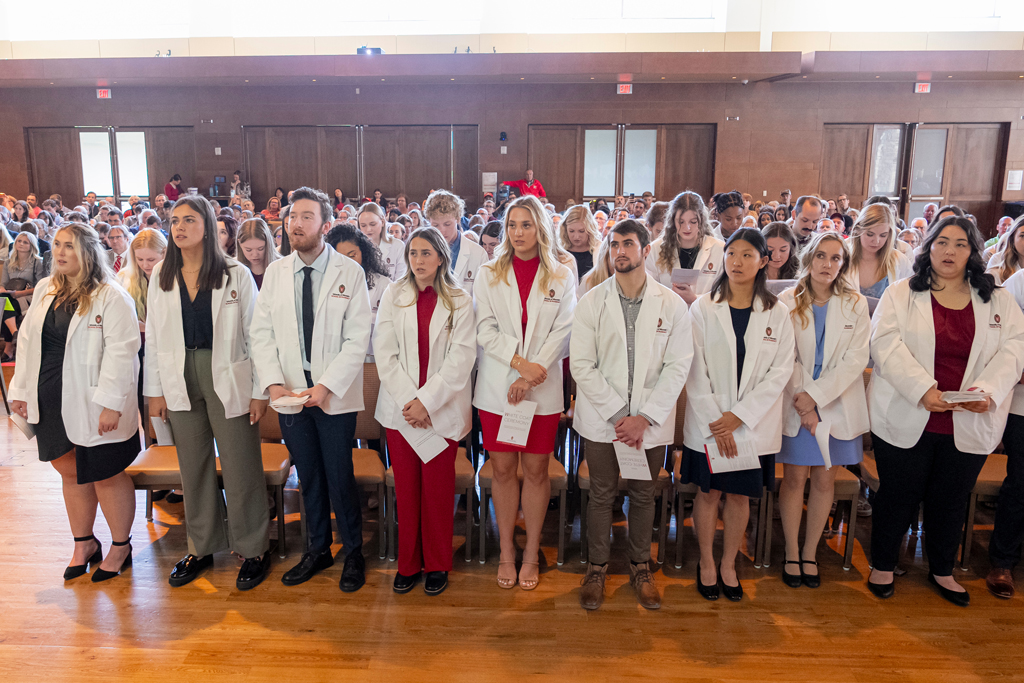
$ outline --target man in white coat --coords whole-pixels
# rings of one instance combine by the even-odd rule
[[[282,576],[284,585],[299,585],[333,564],[331,514],[333,507],[346,556],[339,588],[347,593],[358,590],[365,582],[359,490],[353,473],[352,445],[357,413],[363,409],[363,368],[372,322],[365,275],[360,265],[325,245],[324,234],[330,226],[333,214],[328,196],[305,186],[293,192],[287,231],[293,253],[268,266],[252,319],[250,335],[254,364],[262,391],[269,391],[272,405],[283,398],[308,397],[301,407],[279,408],[282,435],[298,471],[305,509],[308,543],[300,563]]]
[[[587,293],[577,304],[570,342],[570,368],[578,387],[574,428],[583,436],[591,483],[587,539],[590,561],[580,594],[581,607],[596,610],[602,602],[609,553],[613,503],[619,491],[619,450],[635,449],[645,456],[649,476],[645,479],[626,477],[630,501],[628,522],[631,581],[640,604],[647,609],[660,608],[660,598],[649,567],[651,534],[654,518],[655,483],[665,461],[665,446],[674,442],[676,404],[694,356],[691,326],[685,302],[646,271],[643,265],[650,251],[649,232],[634,219],[617,222],[609,236],[615,275]]]
[[[452,270],[457,284],[472,297],[474,283],[480,268],[490,260],[485,249],[462,234],[458,228],[465,209],[464,201],[459,197],[444,190],[433,191],[424,204],[424,213],[431,226],[439,230],[451,249]]]

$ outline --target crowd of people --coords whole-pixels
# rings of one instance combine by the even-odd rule
[[[462,197],[437,189],[421,203],[378,191],[358,202],[307,187],[276,191],[258,214],[235,175],[233,202],[222,208],[195,194],[130,201],[128,211],[91,193],[71,210],[55,194],[41,204],[4,197],[0,238],[6,350],[16,356],[11,409],[35,427],[40,456],[61,474],[75,549],[64,578],[112,579],[131,565],[134,489],[124,470],[140,452],[139,416],[153,415],[170,423],[181,467],[189,550],[168,574],[172,587],[192,582],[225,549],[244,557],[236,585],[246,591],[270,573],[268,518],[257,425],[272,404],[301,484],[309,540],[300,561],[282,575],[285,586],[299,585],[333,565],[332,509],[346,557],[338,586],[348,593],[365,585],[361,508],[351,457],[357,411],[371,409],[386,432],[386,452],[394,471],[399,535],[395,592],[446,590],[451,563],[457,449],[476,423],[493,468],[493,500],[501,551],[495,580],[502,589],[533,590],[539,583],[540,538],[550,496],[549,462],[574,380],[574,419],[591,477],[587,538],[589,562],[578,597],[585,610],[602,605],[620,472],[628,482],[630,582],[643,608],[661,607],[649,556],[656,483],[675,435],[677,400],[686,391],[680,480],[699,487],[692,514],[700,551],[696,588],[705,599],[743,599],[735,564],[749,518],[749,501],[775,485],[775,462],[784,466],[779,501],[786,550],[781,579],[790,587],[821,585],[816,552],[833,503],[837,467],[858,467],[870,432],[880,485],[858,513],[872,518],[870,591],[891,598],[902,538],[923,505],[929,578],[943,598],[966,607],[970,597],[952,576],[969,494],[987,457],[1002,443],[1009,460],[990,545],[989,589],[1000,598],[1014,595],[1012,573],[1024,540],[1024,301],[1024,218],[999,220],[996,236],[986,244],[974,219],[956,206],[929,205],[906,226],[889,197],[871,197],[857,210],[847,200],[809,195],[763,203],[735,190],[707,198],[686,190],[666,202],[646,193],[554,207],[531,172],[470,214]],[[363,364],[375,362],[381,381],[376,406],[363,405]],[[115,540],[106,554],[92,533],[98,503]],[[521,508],[527,533],[520,562],[512,534]],[[720,556],[713,553],[720,514],[725,528]],[[224,495],[220,493],[214,445],[220,458]]]

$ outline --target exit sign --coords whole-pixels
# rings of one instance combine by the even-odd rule
[[[617,84],[617,94],[622,95],[627,95],[632,94],[632,84],[630,83]]]
[[[919,82],[915,84],[915,94],[930,94],[930,83],[926,82]]]
[[[96,95],[98,99],[111,99],[111,90],[106,88],[102,89],[96,89]]]

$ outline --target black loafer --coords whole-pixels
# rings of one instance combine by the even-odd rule
[[[285,573],[282,577],[282,583],[287,586],[294,586],[304,583],[321,571],[332,566],[335,561],[330,548],[320,551],[304,553],[299,563]]]
[[[438,595],[446,590],[448,583],[448,571],[434,571],[432,572],[427,572],[424,585],[424,590],[426,594],[431,596]]]
[[[365,583],[365,561],[360,547],[348,553],[346,557],[342,574],[339,584],[341,591],[348,593],[358,591]]]
[[[807,574],[803,571],[803,565],[808,564],[816,567],[818,566],[816,561],[808,561],[800,560],[802,584],[810,588],[816,588],[820,587],[820,574],[811,575]]]
[[[928,578],[929,582],[933,584],[938,590],[940,594],[944,599],[953,604],[960,607],[968,607],[970,604],[970,598],[969,594],[966,590],[962,591],[957,591],[951,590],[940,585],[935,578],[933,574],[929,573]]]
[[[698,562],[697,571],[697,589],[700,595],[706,599],[706,600],[713,601],[718,599],[720,594],[719,586],[717,582],[711,585],[706,585],[702,584],[701,579],[700,567]]]
[[[886,584],[874,583],[869,580],[867,585],[871,593],[880,599],[890,599],[894,594],[894,581]]]
[[[742,584],[738,581],[738,586],[729,586],[725,584],[721,577],[720,570],[719,572],[718,580],[721,586],[722,594],[731,601],[736,602],[741,601],[743,596],[743,591]]]
[[[799,588],[802,584],[802,574],[791,574],[785,571],[785,566],[793,564],[800,565],[800,561],[790,561],[786,560],[784,564],[782,572],[782,578],[786,586],[793,588]]]
[[[174,566],[168,580],[169,584],[173,587],[181,587],[191,582],[198,577],[201,572],[213,565],[213,554],[200,557],[189,554]]]
[[[417,572],[416,574],[408,576],[397,572],[393,584],[393,591],[398,594],[405,594],[411,591],[421,577],[421,573]]]
[[[239,571],[236,581],[236,586],[238,590],[243,591],[249,590],[259,585],[268,576],[271,564],[269,552],[265,552],[259,557],[245,559]]]

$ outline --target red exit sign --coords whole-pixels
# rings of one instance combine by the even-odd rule
[[[930,94],[930,82],[919,82],[915,84],[915,94]]]
[[[617,94],[624,95],[628,95],[632,94],[632,83],[621,83],[617,85]]]
[[[96,95],[98,99],[111,99],[111,90],[107,88],[102,89],[96,89]]]

